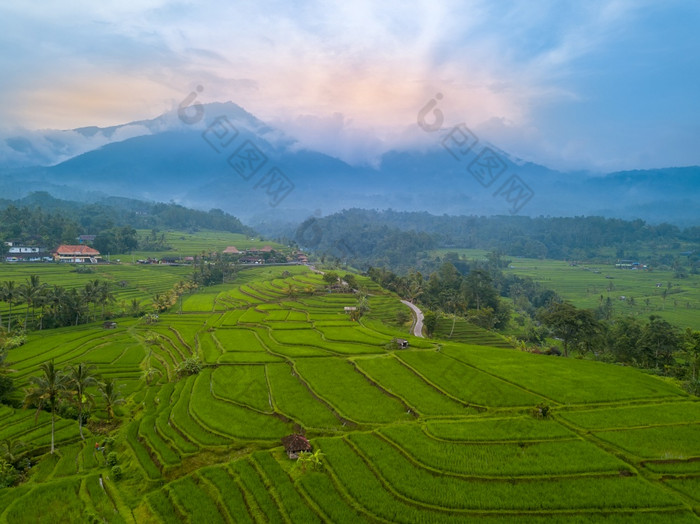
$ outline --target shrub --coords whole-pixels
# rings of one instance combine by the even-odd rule
[[[12,377],[6,375],[0,374],[0,401],[3,401],[14,389],[14,385]]]
[[[116,466],[118,462],[117,453],[115,452],[109,452],[106,459],[106,464],[109,466]]]
[[[700,379],[692,380],[693,379],[684,382],[684,387],[688,393],[693,395],[700,396]]]
[[[3,349],[14,349],[20,347],[26,343],[27,339],[25,334],[21,334],[13,336],[7,338],[2,346]]]
[[[11,486],[15,483],[18,477],[18,473],[15,469],[13,465],[3,459],[0,459],[0,488],[3,488]]]
[[[540,419],[547,419],[551,413],[551,407],[546,404],[538,404],[533,410],[533,417]]]
[[[122,468],[117,465],[113,465],[111,469],[112,478],[116,481],[118,481],[122,479],[123,475]]]
[[[202,368],[202,363],[198,357],[190,357],[179,363],[176,369],[177,374],[181,377],[185,376],[194,375],[198,374]]]

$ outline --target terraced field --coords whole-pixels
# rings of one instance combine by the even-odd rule
[[[358,324],[349,320],[342,307],[356,304],[353,294],[328,294],[320,276],[303,267],[277,268],[261,267],[240,272],[236,282],[199,291],[184,301],[182,314],[162,314],[157,325],[124,319],[114,331],[88,325],[31,335],[28,344],[10,352],[9,360],[21,389],[48,358],[59,367],[78,362],[93,362],[103,376],[116,377],[128,402],[116,409],[120,423],[113,448],[124,477],[117,479],[102,453],[94,451],[94,442],[104,440],[99,423],[88,425],[86,442],[80,440],[75,420],[57,419],[57,454],[48,455],[50,416],[41,412],[35,424],[33,411],[0,406],[0,439],[20,439],[31,444],[38,461],[23,485],[0,490],[0,523],[31,522],[406,522],[699,522],[700,508],[700,403],[669,381],[618,366],[523,353],[474,341],[419,339],[386,324],[403,305],[393,296],[371,286],[371,314]],[[288,459],[279,438],[294,432],[305,433],[320,458],[320,466]],[[177,365],[194,356],[204,364],[198,375],[178,376]],[[386,343],[397,336],[410,340],[409,350],[387,350]],[[99,402],[92,413],[95,421],[107,418]],[[535,407],[549,407],[549,417],[537,418]]]

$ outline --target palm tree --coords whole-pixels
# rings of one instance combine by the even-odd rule
[[[105,402],[105,408],[110,419],[113,419],[115,415],[114,410],[115,406],[124,403],[124,399],[120,395],[116,380],[112,378],[106,378],[104,381],[98,384],[98,388]]]
[[[95,283],[96,292],[95,293],[96,304],[101,305],[101,309],[102,319],[105,315],[105,306],[109,303],[114,303],[115,299],[111,291],[111,287],[109,282],[105,280],[96,280]]]
[[[82,298],[86,304],[93,304],[93,306],[96,306],[99,294],[99,286],[100,282],[98,278],[93,281],[88,281],[83,288],[80,293]],[[93,318],[96,316],[93,307]],[[89,306],[88,308],[88,314],[89,312]]]
[[[0,303],[6,301],[4,283],[0,283]],[[2,319],[2,313],[0,310],[0,328],[4,327],[3,326]]]
[[[68,381],[69,380],[68,386],[72,394],[72,400],[78,409],[78,415],[79,431],[81,439],[85,441],[82,428],[83,426],[83,416],[85,407],[94,404],[94,400],[93,395],[87,392],[87,387],[96,386],[98,382],[94,373],[95,365],[80,363],[69,367]]]
[[[47,286],[43,286],[39,291],[38,296],[34,298],[33,305],[38,305],[40,309],[39,326],[40,331],[43,329],[43,325],[46,307],[51,305],[52,297],[54,293],[52,289]]]
[[[12,310],[13,305],[19,297],[19,290],[16,286],[16,283],[13,281],[5,281],[2,286],[3,290],[2,294],[3,296],[3,300],[8,303],[9,307],[8,320],[8,332],[12,331],[11,330]]]
[[[25,302],[26,302],[27,306],[25,313],[25,328],[28,324],[29,308],[32,307],[32,315],[34,318],[36,302],[40,295],[43,286],[40,282],[40,277],[37,275],[30,275],[26,282],[20,286],[18,292]]]
[[[55,411],[58,404],[65,394],[68,386],[68,377],[63,373],[55,368],[53,360],[52,361],[41,364],[40,369],[43,375],[30,377],[29,381],[32,386],[26,390],[25,401],[25,406],[36,406],[35,422],[44,406],[48,406],[51,413],[51,455],[55,450],[54,436],[55,434]]]

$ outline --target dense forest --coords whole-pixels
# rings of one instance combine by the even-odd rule
[[[38,192],[16,201],[0,200],[0,240],[21,242],[25,244],[51,248],[61,243],[73,243],[78,235],[102,235],[103,251],[126,252],[135,247],[130,237],[134,228],[141,229],[217,230],[235,233],[254,234],[253,230],[241,223],[237,218],[218,209],[213,209],[208,212],[190,209],[174,203],[152,203],[122,198],[110,198],[94,203],[86,203],[67,201],[54,198],[47,193]],[[113,246],[105,249],[110,242]]]
[[[492,217],[432,215],[424,212],[405,212],[352,209],[324,217],[307,219],[294,231],[288,231],[286,235],[300,246],[342,261],[350,261],[359,267],[384,266],[405,273],[412,269],[431,270],[437,269],[425,251],[436,248],[472,248],[505,252],[512,256],[539,258],[585,260],[624,258],[639,258],[641,253],[656,249],[686,251],[694,251],[691,262],[696,269],[700,266],[700,258],[697,248],[700,244],[700,226],[682,229],[670,224],[651,225],[641,220],[630,221],[597,217],[552,217],[496,216]],[[666,254],[651,262],[657,264],[673,264],[673,257]]]

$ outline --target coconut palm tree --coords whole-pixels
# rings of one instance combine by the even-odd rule
[[[106,378],[104,381],[98,384],[98,389],[100,392],[105,403],[105,408],[109,418],[113,419],[115,415],[114,408],[116,405],[123,404],[124,400],[119,392],[119,388],[115,379],[111,378]]]
[[[66,393],[68,384],[68,377],[63,373],[55,368],[53,360],[40,365],[41,375],[35,376],[29,378],[30,388],[26,390],[25,401],[25,406],[36,406],[35,421],[37,420],[40,412],[45,406],[49,407],[51,414],[51,455],[55,450],[54,436],[55,434],[55,413],[57,405]]]
[[[11,332],[12,310],[13,304],[17,303],[20,296],[19,289],[14,281],[5,281],[2,285],[2,292],[3,300],[8,303],[9,307],[8,320],[8,332]]]
[[[111,291],[111,287],[110,283],[106,280],[96,280],[94,284],[95,284],[95,293],[96,305],[101,305],[101,314],[103,319],[105,315],[105,306],[110,303],[115,303],[115,298]]]
[[[71,393],[72,401],[78,409],[78,415],[79,431],[81,439],[84,440],[83,429],[83,418],[85,407],[90,406],[94,404],[94,397],[86,389],[92,386],[96,386],[98,382],[94,372],[95,366],[90,364],[81,363],[69,367],[68,374],[68,387]]]
[[[25,327],[28,326],[29,309],[32,308],[32,315],[34,318],[36,304],[41,294],[44,285],[40,283],[40,277],[37,275],[30,275],[30,277],[26,279],[26,282],[19,287],[18,293],[27,305],[25,313]]]

